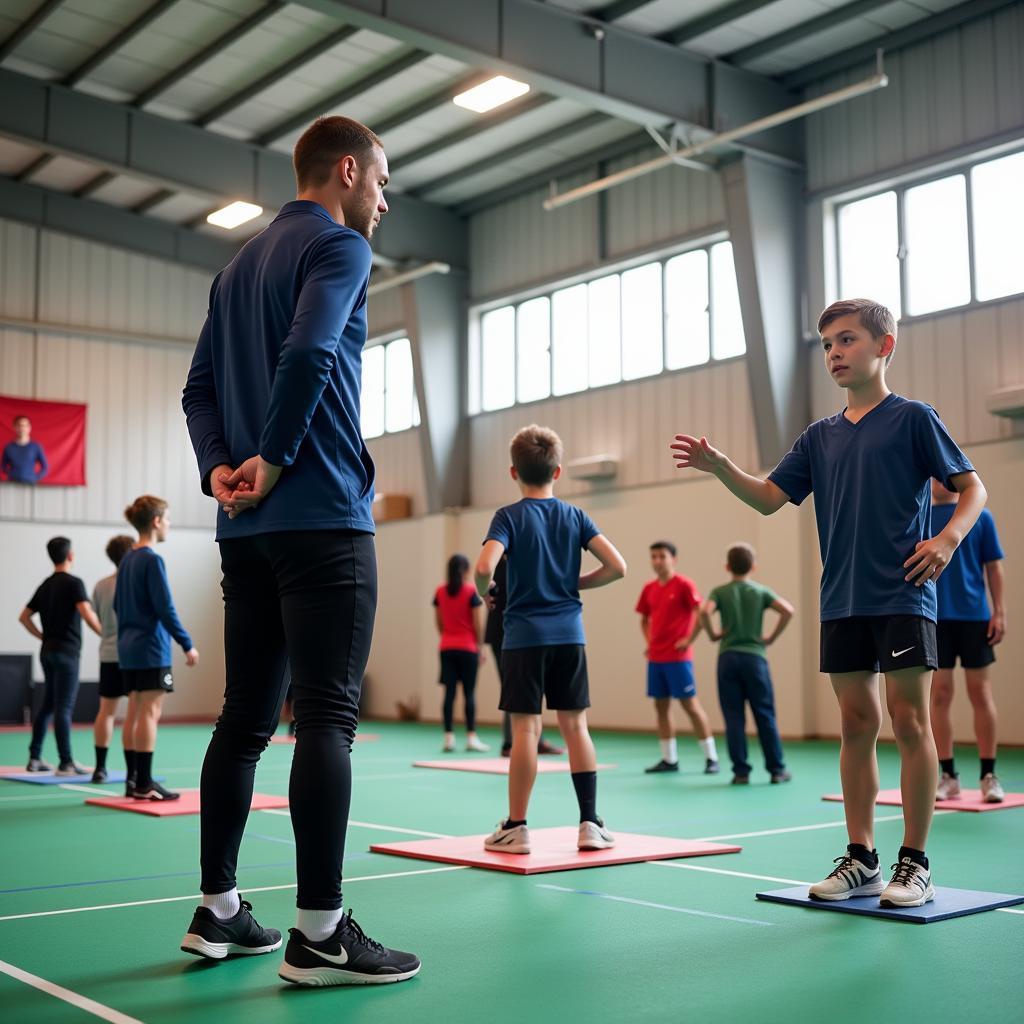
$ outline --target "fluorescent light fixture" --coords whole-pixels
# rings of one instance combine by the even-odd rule
[[[236,201],[208,215],[206,219],[207,223],[227,229],[233,229],[253,219],[263,213],[263,208],[258,205],[242,201]]]
[[[459,106],[480,113],[486,112],[527,93],[531,87],[527,84],[499,75],[480,84],[454,97],[453,102]]]

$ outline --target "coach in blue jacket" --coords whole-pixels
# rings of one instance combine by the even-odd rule
[[[377,593],[372,502],[374,467],[360,430],[361,352],[367,336],[366,301],[371,262],[369,239],[388,208],[383,193],[389,174],[381,141],[368,128],[346,117],[319,118],[296,143],[293,158],[299,193],[263,232],[248,242],[212,285],[209,308],[184,391],[183,404],[204,490],[219,501],[217,532],[223,573],[226,668],[225,702],[204,761],[201,784],[202,899],[181,947],[202,956],[271,952],[282,945],[279,931],[259,926],[238,893],[234,870],[252,795],[255,766],[278,722],[290,662],[297,728],[289,796],[296,845],[298,918],[279,974],[293,984],[325,985],[403,980],[419,972],[418,958],[372,942],[342,909],[342,864],[351,790],[350,751],[357,725],[360,687],[371,643]]]

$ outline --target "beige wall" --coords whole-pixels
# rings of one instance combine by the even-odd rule
[[[812,503],[764,519],[738,502],[714,481],[697,477],[680,483],[595,494],[575,499],[622,550],[631,567],[627,580],[583,596],[593,703],[591,723],[605,728],[649,729],[653,712],[645,695],[642,644],[633,607],[642,584],[649,576],[646,545],[657,536],[673,539],[680,548],[679,570],[694,578],[704,593],[726,578],[722,566],[727,545],[738,538],[751,542],[759,552],[758,578],[797,605],[796,621],[770,653],[781,730],[786,736],[838,735],[838,718],[827,680],[817,672],[817,594],[820,566]],[[491,510],[469,510],[454,514],[385,525],[379,530],[380,597],[374,646],[370,664],[372,713],[393,714],[395,700],[419,693],[425,720],[439,721],[441,692],[437,684],[436,636],[429,597],[442,580],[446,557],[456,549],[473,556],[486,532]],[[990,506],[999,524],[1007,557],[1007,600],[1011,626],[993,673],[1001,721],[1001,738],[1008,743],[1024,743],[1024,695],[1014,669],[1024,655],[1024,644],[1014,614],[1024,603],[1024,544],[1010,528],[1024,502],[1024,439],[975,446],[968,450],[990,490]],[[695,665],[700,690],[716,731],[723,727],[714,688],[714,649],[704,637],[696,644]],[[479,702],[482,722],[497,721],[497,679],[490,661],[482,669]],[[970,710],[961,692],[954,717],[957,740],[971,741]]]

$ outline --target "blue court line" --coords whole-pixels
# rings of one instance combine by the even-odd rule
[[[88,881],[57,883],[0,890],[0,895],[20,893],[34,891],[103,885],[139,881],[143,881],[192,876],[196,874],[196,869],[190,871],[118,878]],[[294,867],[294,861],[276,863],[251,865],[238,870],[250,870],[283,867]]]
[[[568,888],[549,884],[539,883],[537,887],[544,889],[566,893],[597,897],[606,900],[664,910],[689,915],[767,927],[773,927],[775,923],[751,919],[717,914],[635,899],[615,896],[598,891]]]

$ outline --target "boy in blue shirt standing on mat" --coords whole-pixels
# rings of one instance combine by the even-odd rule
[[[553,484],[560,477],[563,446],[557,433],[533,424],[517,432],[511,443],[511,475],[521,490],[523,500],[496,511],[475,569],[479,595],[486,596],[502,554],[508,553],[508,589],[504,620],[500,710],[511,713],[513,738],[509,770],[509,815],[485,841],[485,848],[496,852],[526,854],[531,851],[526,812],[537,771],[537,748],[541,730],[542,701],[557,712],[559,727],[568,748],[570,767],[581,814],[577,846],[581,851],[614,847],[614,840],[596,811],[596,756],[587,725],[585,709],[590,706],[580,590],[602,587],[626,576],[626,562],[583,510],[554,498]],[[581,552],[588,549],[601,563],[600,567],[581,574]]]
[[[996,773],[996,714],[988,668],[995,660],[994,647],[1001,642],[1007,625],[1003,600],[1004,581],[1002,564],[1003,554],[994,520],[988,509],[983,509],[977,523],[965,538],[937,586],[938,618],[937,626],[938,664],[931,695],[931,713],[941,773],[935,796],[939,800],[955,799],[961,795],[959,776],[955,768],[950,710],[953,699],[953,674],[958,657],[965,672],[968,696],[972,705],[980,763],[980,789],[985,803],[1002,803],[1006,796]],[[949,491],[941,481],[932,479],[931,532],[940,534],[952,517],[958,504],[958,493]],[[986,578],[992,599],[991,612],[986,595]]]
[[[867,298],[837,301],[824,310],[817,323],[828,373],[848,394],[844,411],[811,424],[766,480],[744,473],[704,438],[680,434],[673,445],[678,468],[690,467],[715,475],[736,496],[766,516],[790,502],[798,505],[813,491],[822,562],[820,669],[830,677],[843,720],[840,764],[849,846],[828,877],[810,887],[810,898],[843,901],[853,896],[880,895],[882,906],[917,907],[935,898],[925,846],[933,814],[937,769],[929,716],[931,674],[937,666],[935,583],[980,514],[987,498],[984,486],[932,407],[894,394],[886,387],[885,372],[896,345],[896,323],[889,309]],[[900,754],[904,837],[890,883],[883,887],[878,856],[873,844],[874,808],[879,786],[876,745],[882,721],[877,673],[885,674],[887,704]],[[961,494],[956,511],[939,536],[930,537],[930,477],[938,477]]]

